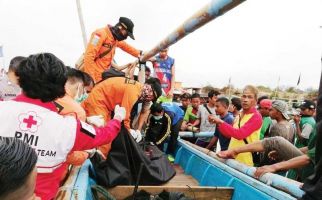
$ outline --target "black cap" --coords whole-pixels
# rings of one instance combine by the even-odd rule
[[[301,103],[300,108],[302,108],[315,109],[316,107],[316,105],[313,101],[309,100],[305,100]]]
[[[128,36],[132,38],[134,41],[135,39],[133,33],[134,23],[128,18],[124,17],[120,17],[119,20],[119,24],[121,24],[123,28],[125,28],[127,30],[128,34]]]

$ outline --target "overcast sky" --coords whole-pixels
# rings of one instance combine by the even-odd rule
[[[183,82],[185,86],[204,86],[210,84],[216,87],[222,87],[228,84],[229,76],[233,85],[240,88],[247,84],[262,85],[272,87],[276,87],[280,75],[280,86],[296,86],[299,74],[302,74],[299,88],[304,89],[311,87],[318,88],[321,70],[322,36],[322,0],[248,0],[222,16],[212,21],[181,40],[170,48],[169,55],[176,59],[176,79]],[[0,0],[0,42],[3,46],[4,61],[7,66],[11,58],[18,55],[27,56],[34,53],[43,52],[51,52],[64,61],[66,65],[73,65],[84,49],[75,0]],[[209,0],[119,0],[115,1],[105,0],[81,0],[87,34],[88,38],[91,32],[108,24],[114,25],[118,20],[119,16],[125,16],[131,18],[135,24],[134,33],[136,40],[127,39],[128,43],[141,50],[149,50],[181,24],[186,19],[209,2]],[[116,61],[121,65],[135,60],[134,58],[119,50],[116,54]]]

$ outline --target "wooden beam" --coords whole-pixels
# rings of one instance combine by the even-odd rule
[[[191,186],[192,187],[185,186],[139,186],[138,191],[143,190],[153,195],[159,194],[160,193],[164,190],[170,192],[180,192],[184,193],[187,197],[198,200],[230,200],[232,196],[233,192],[233,188],[227,187],[213,187]],[[133,194],[134,186],[116,186],[116,187],[109,189],[109,193],[117,199],[124,199],[129,196]]]

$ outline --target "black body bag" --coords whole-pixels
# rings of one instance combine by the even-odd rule
[[[109,188],[119,185],[133,185],[137,182],[140,166],[142,162],[142,171],[139,180],[139,185],[159,185],[165,183],[175,176],[175,170],[167,158],[167,156],[156,148],[149,148],[155,152],[150,152],[149,157],[128,132],[128,130],[122,125],[121,131],[112,143],[111,148],[106,160],[104,160],[96,153],[91,159],[96,175],[93,177],[99,185],[105,186]],[[154,154],[158,156],[150,156]]]

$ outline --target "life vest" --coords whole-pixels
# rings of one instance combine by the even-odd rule
[[[23,102],[5,101],[0,103],[0,119],[1,123],[0,136],[5,137],[14,137],[27,143],[34,148],[38,156],[38,160],[36,165],[38,173],[51,173],[56,169],[62,165],[74,144],[76,135],[76,127],[77,125],[75,117],[70,116],[64,117],[44,107],[33,104]]]

